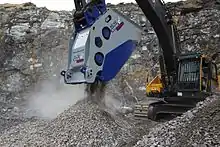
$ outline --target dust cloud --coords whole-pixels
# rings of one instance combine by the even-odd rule
[[[107,110],[108,108],[108,112],[109,111],[113,114],[117,114],[119,111],[122,105],[122,101],[113,97],[112,95],[108,94],[106,94],[104,98],[104,105]]]
[[[110,95],[105,95],[104,102],[106,108],[108,112],[109,112],[113,115],[122,114],[126,115],[130,113],[133,113],[134,110],[132,105],[131,104],[127,104],[123,98],[116,98]]]
[[[29,116],[35,116],[46,119],[53,119],[55,118],[61,113],[80,100],[81,100],[86,97],[86,93],[84,91],[85,87],[83,84],[77,85],[70,85],[64,84],[63,80],[54,77],[52,79],[44,81],[37,85],[33,92],[30,93],[30,96],[27,107]]]
[[[88,99],[88,98],[100,106],[102,110],[107,111],[113,115],[115,115],[119,113],[126,113],[123,111],[127,111],[128,108],[131,109],[131,108],[125,106],[124,100],[120,98],[116,98],[110,94],[106,93],[106,89],[101,85],[93,84],[89,86],[87,85],[82,84],[76,85],[68,85],[64,83],[63,78],[59,79],[58,77],[53,77],[53,78],[39,83],[32,92],[29,93],[28,100],[27,108],[28,110],[28,117],[33,117],[31,116],[39,117],[45,119],[53,119],[57,117],[58,115],[66,110],[71,106],[75,104],[79,101],[84,99]],[[90,92],[93,91],[92,93]],[[122,110],[125,109],[127,110]]]

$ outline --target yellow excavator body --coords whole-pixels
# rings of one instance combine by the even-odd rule
[[[163,89],[163,87],[160,75],[157,75],[153,80],[148,83],[147,82],[146,89],[146,94],[149,96],[154,96],[155,94],[155,96],[161,93]]]

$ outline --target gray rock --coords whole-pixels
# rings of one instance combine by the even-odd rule
[[[29,27],[29,23],[24,23],[17,25],[13,26],[9,29],[7,30],[8,34],[12,36],[15,40],[19,40],[20,41],[21,40],[22,42],[25,38],[23,37],[26,35],[26,31],[28,30],[30,26]]]
[[[60,19],[61,19],[58,13],[51,12],[47,18],[42,24],[41,28],[44,29],[49,29],[56,28],[54,29],[63,28],[65,27],[65,25],[63,22],[62,23]]]

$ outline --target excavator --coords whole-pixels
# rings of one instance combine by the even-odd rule
[[[195,52],[184,54],[180,52],[182,50],[176,25],[171,14],[162,0],[136,0],[137,5],[140,7],[144,14],[151,24],[158,38],[159,44],[161,49],[161,53],[158,58],[160,67],[160,74],[151,81],[147,86],[148,96],[156,99],[152,103],[146,104],[138,103],[135,108],[135,114],[137,117],[146,116],[148,119],[157,120],[161,114],[170,114],[179,115],[196,106],[198,102],[203,100],[208,96],[212,95],[214,89],[218,88],[218,82],[217,67],[214,59],[217,55],[213,55],[213,58],[205,55],[199,52]],[[143,29],[136,24],[120,12],[114,9],[108,8],[104,0],[93,0],[89,1],[81,0],[74,0],[76,10],[74,14],[74,30],[69,42],[69,53],[67,70],[63,70],[61,74],[64,78],[64,82],[67,84],[87,84],[94,88],[99,83],[105,83],[115,78],[130,57],[140,41]]]

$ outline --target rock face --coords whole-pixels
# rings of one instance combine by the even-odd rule
[[[72,17],[71,12],[51,12],[45,8],[38,8],[34,5],[30,3],[19,5],[14,5],[8,4],[0,5],[0,44],[1,42],[0,51],[0,81],[1,79],[0,88],[0,112],[3,123],[3,121],[15,123],[21,119],[20,113],[23,113],[21,105],[23,104],[24,100],[23,92],[33,88],[34,84],[44,79],[50,78],[59,75],[60,69],[59,67],[66,61],[62,57],[66,58],[66,53],[68,41],[68,36],[72,28],[71,19]],[[1,127],[0,131],[5,127]]]
[[[55,146],[87,146],[89,145],[98,146],[107,144],[113,146],[132,146],[145,134],[144,138],[137,143],[136,146],[160,145],[177,146],[187,146],[192,144],[195,146],[200,146],[206,143],[212,146],[219,145],[219,101],[217,97],[210,98],[197,108],[188,112],[181,117],[166,123],[155,126],[149,134],[147,133],[154,123],[150,121],[138,122],[123,116],[117,116],[106,113],[95,104],[89,101],[81,101],[75,105],[75,102],[79,99],[78,94],[82,95],[83,87],[74,91],[71,87],[64,87],[59,82],[60,79],[59,74],[61,70],[66,67],[67,57],[68,40],[72,29],[72,13],[64,11],[57,12],[49,10],[45,8],[38,8],[34,5],[30,3],[19,5],[12,5],[10,4],[0,5],[0,81],[0,134],[0,146],[9,146],[23,145],[32,146],[42,145]],[[158,62],[159,47],[156,35],[150,24],[141,11],[136,5],[131,3],[127,4],[109,5],[123,13],[136,23],[143,27],[143,37],[137,49],[119,74],[108,86],[108,91],[118,98],[116,99],[107,101],[114,103],[109,106],[114,108],[115,104],[120,105],[123,98],[127,103],[134,102],[138,99],[145,98],[145,83],[149,77],[152,78],[157,74],[159,69]],[[193,1],[189,0],[185,2],[171,3],[168,4],[177,21],[177,25],[181,40],[183,52],[198,50],[211,54],[215,51],[218,51],[220,46],[220,18],[219,1],[210,0],[210,1],[203,0]],[[61,114],[53,113],[57,117],[48,119],[43,119],[35,116],[38,112],[30,112],[35,115],[29,115],[26,105],[32,97],[35,104],[30,106],[48,112],[51,107],[60,105],[66,97],[75,99],[70,101],[65,101],[66,104],[74,104]],[[32,92],[39,83],[45,82],[48,78],[55,82],[47,81],[40,86],[42,90],[37,90],[37,94]],[[207,122],[206,126],[201,122]],[[53,99],[53,101],[48,100],[48,98]]]
[[[195,14],[196,13],[189,13],[179,17],[179,23],[178,21],[179,26],[179,30],[181,38],[182,45],[182,49],[187,51],[198,51],[202,50],[204,53],[217,52],[220,46],[219,42],[220,36],[219,37],[220,32],[219,25],[219,20],[220,14],[219,10],[207,8],[208,9],[202,10],[200,11]]]

